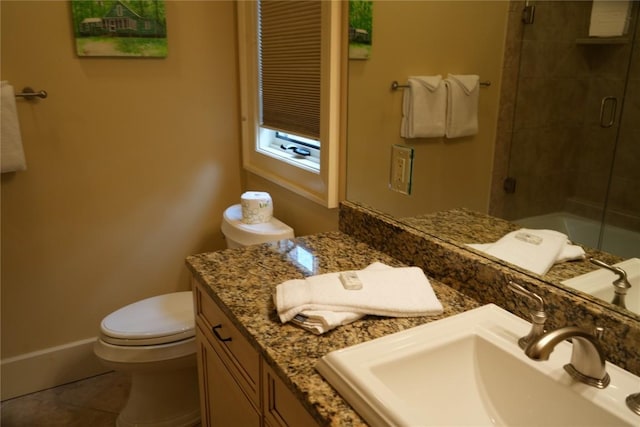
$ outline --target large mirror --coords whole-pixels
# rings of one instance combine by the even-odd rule
[[[433,213],[465,208],[455,214],[484,213],[506,220],[495,227],[496,237],[514,227],[558,229],[609,263],[640,257],[640,63],[640,34],[637,30],[639,4],[630,1],[619,22],[622,34],[595,38],[600,21],[590,1],[529,1],[374,1],[370,57],[365,60],[351,60],[349,64],[347,198],[388,213],[410,225],[464,247],[474,241],[474,235],[446,229]],[[392,82],[406,83],[409,76],[429,76],[453,74],[475,74],[492,85],[480,88],[477,134],[459,138],[400,138],[404,88],[391,89]],[[392,145],[396,144],[412,148],[414,155],[410,196],[389,189]],[[580,292],[561,283],[568,273],[540,277],[569,292]],[[615,306],[604,298],[598,303],[640,321],[640,314]],[[598,268],[583,261],[580,273]]]

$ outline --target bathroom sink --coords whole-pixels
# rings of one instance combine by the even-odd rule
[[[562,367],[570,361],[571,343],[565,342],[558,345],[548,361],[537,362],[529,359],[517,345],[517,339],[529,331],[530,324],[493,304],[489,304],[464,313],[329,353],[318,361],[316,369],[371,426],[522,425],[638,426],[640,419],[625,404],[626,395],[639,392],[640,378],[607,362],[607,370],[611,378],[610,386],[602,390],[574,381]]]
[[[561,282],[565,285],[589,294],[606,301],[611,302],[614,296],[614,290],[613,281],[617,279],[617,275],[609,270],[602,268]],[[627,274],[628,281],[632,286],[627,292],[625,300],[627,309],[640,314],[640,258],[632,258],[613,265],[623,269]]]

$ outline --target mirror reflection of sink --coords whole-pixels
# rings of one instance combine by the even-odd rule
[[[617,277],[615,273],[605,269],[600,269],[563,281],[562,284],[584,292],[608,302],[612,302],[614,295],[614,287],[612,283]],[[613,265],[623,269],[627,274],[628,281],[633,286],[627,291],[626,300],[626,308],[640,315],[640,258],[632,258]]]
[[[517,345],[517,339],[529,332],[530,324],[493,304],[489,304],[454,316],[329,353],[318,361],[316,369],[371,426],[509,425],[564,426],[568,425],[593,426],[638,426],[640,417],[627,408],[625,401],[627,395],[640,391],[640,378],[607,362],[607,370],[611,378],[611,386],[601,390],[574,381],[562,367],[570,361],[571,343],[565,342],[558,345],[547,362],[531,361]]]

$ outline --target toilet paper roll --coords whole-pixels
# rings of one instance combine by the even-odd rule
[[[242,222],[248,224],[256,224],[269,222],[272,218],[273,214],[273,206],[271,196],[266,192],[251,191],[241,194]]]

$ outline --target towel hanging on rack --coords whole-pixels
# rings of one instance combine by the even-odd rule
[[[448,100],[447,101],[447,111],[445,136],[448,138],[454,138],[474,135],[478,133],[478,123],[479,81],[479,76],[475,75],[457,75],[449,74],[445,82],[447,89]]]
[[[419,76],[409,77],[409,90],[404,91],[403,98],[403,105],[401,129],[401,137],[407,138],[443,137],[445,133],[446,115],[446,104],[447,98],[446,89],[443,83],[441,74],[433,76]]]
[[[24,154],[20,129],[15,100],[15,93],[13,87],[6,81],[0,82],[1,109],[0,114],[2,118],[0,125],[0,141],[1,173],[26,170],[26,162]]]

